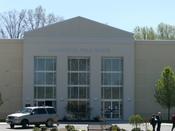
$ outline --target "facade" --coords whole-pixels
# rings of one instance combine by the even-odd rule
[[[21,109],[22,99],[22,75],[23,69],[22,65],[23,57],[23,40],[0,40],[0,83],[0,91],[2,95],[3,105],[0,106],[0,119],[2,119],[8,114],[15,111],[19,110],[20,107]]]
[[[71,19],[29,32],[26,32],[23,40],[0,40],[0,53],[2,54],[0,57],[2,64],[0,64],[0,80],[1,82],[0,87],[4,103],[0,108],[0,114],[3,118],[7,114],[25,106],[39,106],[44,105],[56,107],[60,119],[66,118],[77,119],[92,119],[98,116],[102,116],[110,120],[127,120],[129,116],[135,113],[141,114],[145,116],[149,116],[158,111],[166,112],[154,101],[154,86],[156,81],[159,77],[164,66],[169,65],[173,67],[174,63],[173,51],[175,47],[175,41],[134,41],[132,33],[118,29],[81,17],[76,17]],[[162,54],[162,51],[167,52],[167,54]]]

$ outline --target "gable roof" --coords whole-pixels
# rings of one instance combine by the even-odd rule
[[[50,25],[47,26],[42,28],[37,29],[33,31],[26,32],[25,35],[30,36],[47,36],[66,37],[116,37],[122,38],[125,37],[129,38],[133,37],[133,33],[128,32],[123,30],[112,27],[111,26],[100,23],[86,18],[78,16],[67,20]]]

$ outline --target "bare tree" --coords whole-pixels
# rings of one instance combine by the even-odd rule
[[[1,19],[0,20],[0,37],[9,39],[8,38],[12,39],[12,38],[16,39],[24,37],[23,36],[25,31],[34,30],[38,28],[46,26],[46,25],[55,23],[59,21],[63,20],[63,17],[59,17],[54,15],[55,14],[49,13],[51,14],[47,14],[45,9],[44,9],[40,6],[39,5],[36,9],[22,10],[19,12],[15,10],[3,13],[0,14]]]
[[[38,28],[43,27],[47,25],[55,23],[59,21],[61,21],[64,19],[61,17],[57,17],[53,14],[51,14],[51,13],[47,15],[46,12],[46,10],[44,9],[40,6],[38,7],[34,10],[31,10],[31,9],[27,11],[26,18],[24,22],[25,22],[26,26],[28,29],[29,30],[34,30]]]
[[[22,37],[25,30],[25,26],[23,20],[24,22],[26,12],[25,10],[21,10],[21,12],[18,12],[15,10],[11,11],[10,11],[3,14],[0,14],[1,19],[0,28],[1,37],[4,38],[20,38]]]

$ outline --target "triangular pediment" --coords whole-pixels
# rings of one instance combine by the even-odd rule
[[[50,25],[47,26],[36,30],[25,33],[25,35],[29,36],[33,36],[35,37],[40,36],[44,36],[61,37],[104,37],[127,38],[132,38],[133,36],[133,34],[129,32],[118,29],[105,24],[100,23],[83,17],[77,17],[66,20]]]

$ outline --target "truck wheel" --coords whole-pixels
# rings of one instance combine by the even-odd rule
[[[10,124],[10,128],[13,129],[14,129],[14,124]]]
[[[22,120],[21,124],[22,126],[22,128],[26,128],[29,123],[28,120]]]
[[[53,120],[49,119],[48,121],[47,119],[46,126],[49,127],[53,127]]]

